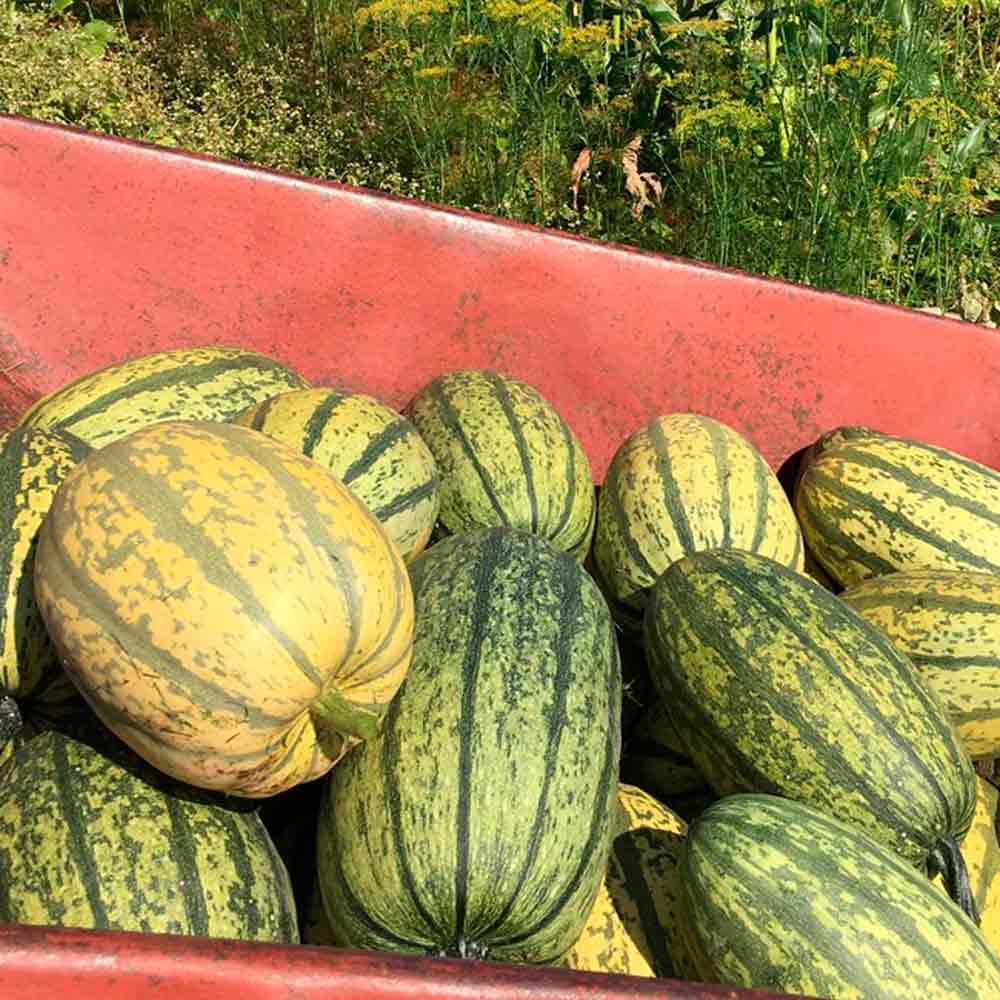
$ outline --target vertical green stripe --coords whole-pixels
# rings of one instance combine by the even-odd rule
[[[233,445],[243,450],[248,459],[266,470],[283,493],[288,506],[301,520],[305,526],[309,541],[327,556],[347,608],[349,627],[347,649],[356,649],[364,612],[362,601],[363,588],[357,584],[355,562],[344,555],[344,549],[355,545],[352,541],[336,536],[331,532],[338,527],[319,515],[307,488],[289,469],[280,455],[265,447],[256,447],[244,438],[233,441]],[[307,677],[318,681],[319,677],[313,665],[290,638],[283,636],[270,618],[265,618],[269,629],[288,650]],[[391,547],[391,541],[383,535],[386,547]]]
[[[537,534],[539,523],[537,498],[534,480],[531,457],[520,419],[517,414],[506,382],[493,372],[484,372],[485,378],[490,385],[506,419],[518,453],[523,474],[530,515],[529,531]]]
[[[196,851],[184,804],[172,795],[165,793],[163,797],[171,824],[170,853],[178,880],[176,891],[182,898],[187,921],[186,932],[198,936],[209,936],[209,926],[207,908],[201,883],[201,872],[198,864]]]
[[[494,489],[490,475],[480,462],[476,450],[468,438],[460,417],[444,390],[443,383],[439,380],[432,383],[429,389],[429,397],[435,405],[438,416],[445,431],[456,439],[472,465],[480,482],[482,488],[500,524],[505,525],[509,524],[509,518]]]
[[[328,395],[312,413],[304,428],[300,449],[307,457],[311,457],[327,426],[331,415],[335,409],[350,397],[331,391]]]
[[[719,486],[719,516],[722,528],[720,547],[726,548],[731,545],[731,499],[730,482],[731,474],[728,465],[728,445],[727,436],[722,427],[715,420],[705,418],[702,424],[710,439],[713,456],[715,473]]]
[[[56,788],[60,806],[60,812],[66,823],[69,850],[82,882],[93,919],[93,927],[100,929],[110,927],[109,916],[101,895],[100,878],[93,854],[93,840],[88,829],[95,819],[89,812],[84,799],[77,799],[77,787],[81,782],[81,774],[70,768],[66,750],[67,742],[63,737],[57,737],[52,741]],[[54,879],[60,878],[60,873],[54,872],[50,875]],[[79,790],[85,795],[86,787]]]
[[[414,845],[407,839],[402,820],[402,803],[399,784],[396,776],[400,763],[399,733],[397,729],[400,705],[405,698],[395,697],[391,702],[383,724],[380,743],[382,779],[386,804],[389,816],[391,849],[406,892],[426,930],[427,937],[431,940],[441,939],[446,933],[424,905],[410,863],[410,858]],[[419,836],[423,831],[416,831]]]
[[[256,896],[256,878],[247,850],[246,837],[248,823],[259,822],[260,817],[228,814],[220,809],[216,814],[226,838],[226,857],[233,865],[238,885],[230,898],[230,904],[237,909],[242,926],[241,930],[248,939],[257,939],[261,926],[261,915]],[[265,898],[269,895],[273,898],[281,896],[276,887],[269,893],[270,886],[265,886]],[[261,840],[270,839],[261,823],[258,832]]]
[[[413,952],[426,952],[430,950],[426,943],[421,943],[399,936],[379,922],[366,910],[351,886],[344,871],[340,856],[335,847],[330,851],[334,867],[334,876],[332,883],[336,885],[347,912],[344,916],[361,925],[368,934],[377,939],[379,947],[392,946]],[[342,921],[330,921],[338,925],[342,925]]]
[[[621,869],[624,881],[623,889],[625,897],[635,905],[644,941],[639,950],[648,960],[656,977],[674,977],[676,973],[667,945],[667,930],[662,926],[648,880],[642,864],[642,855],[635,842],[634,833],[627,832],[617,837],[613,844],[613,854]],[[611,890],[612,900],[616,893]]]
[[[555,774],[563,733],[566,726],[566,707],[573,674],[571,654],[572,646],[578,635],[579,622],[585,619],[581,589],[581,572],[575,565],[559,574],[559,582],[563,588],[559,605],[559,618],[557,640],[555,645],[556,670],[552,683],[554,698],[552,709],[546,716],[549,725],[548,738],[544,754],[544,772],[521,872],[505,904],[497,917],[479,936],[484,942],[501,927],[514,907],[524,886],[530,882],[541,845],[541,834],[549,813],[548,797],[552,780]]]
[[[758,552],[764,540],[768,522],[768,509],[772,484],[771,475],[771,470],[759,456],[755,456],[754,467],[754,477],[756,485],[756,521],[754,533],[750,548],[751,552]]]
[[[617,644],[612,628],[609,624],[606,635],[608,640],[606,654],[599,660],[610,664],[607,674],[607,737],[600,778],[592,801],[586,809],[591,819],[587,841],[579,852],[577,864],[562,890],[556,895],[547,911],[533,924],[514,935],[493,943],[494,947],[519,944],[540,933],[562,914],[570,899],[580,891],[581,881],[589,866],[593,866],[597,852],[606,850],[616,803],[614,797],[617,791],[620,756],[620,665]]]
[[[675,532],[685,553],[694,551],[695,543],[678,484],[674,476],[669,447],[660,420],[654,418],[647,426],[648,435],[656,457],[662,485],[665,507]]]
[[[479,556],[475,563],[472,585],[473,602],[469,618],[471,626],[462,666],[462,696],[459,720],[458,795],[456,822],[455,927],[455,947],[459,954],[464,954],[467,943],[465,937],[468,897],[470,837],[470,820],[473,762],[473,745],[475,738],[475,707],[476,689],[482,657],[482,647],[492,622],[490,608],[493,591],[491,584],[504,550],[505,532],[494,528],[481,539]]]
[[[618,536],[634,566],[652,584],[659,575],[638,544],[632,533],[628,518],[625,512],[621,494],[623,476],[615,474],[613,469],[599,495],[598,504],[607,507],[610,512],[616,528]],[[627,594],[622,596],[623,600],[629,598]],[[634,576],[634,570],[628,576]]]
[[[566,465],[564,473],[566,489],[563,506],[558,520],[549,536],[554,542],[558,539],[568,524],[573,512],[576,499],[577,482],[576,467],[576,454],[575,441],[571,430],[566,422],[560,419],[560,425],[566,451]],[[586,485],[592,489],[592,482]]]

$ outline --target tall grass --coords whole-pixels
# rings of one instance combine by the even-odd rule
[[[1000,316],[1000,223],[1000,4],[995,0],[814,0],[800,3],[639,0],[294,0],[277,6],[260,0],[112,0],[72,6],[80,22],[101,18],[122,27],[106,59],[144,42],[142,61],[156,68],[180,144],[193,138],[211,151],[385,188],[509,217],[890,301],[957,311],[974,320]],[[571,198],[574,162],[584,149],[591,156]],[[227,143],[208,123],[214,118],[241,141]]]

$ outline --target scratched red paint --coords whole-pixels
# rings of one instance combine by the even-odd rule
[[[284,360],[315,382],[370,392],[401,408],[426,381],[449,368],[492,366],[534,384],[581,436],[599,481],[620,441],[653,415],[688,409],[710,414],[748,435],[776,468],[828,427],[854,422],[924,439],[1000,467],[1000,340],[989,330],[908,311],[364,192],[0,115],[0,426],[12,423],[32,400],[80,373],[142,353],[210,342],[242,345]],[[495,965],[129,935],[0,927],[0,997],[119,1000],[318,998],[593,998],[658,997],[664,1000],[750,999],[747,992]]]

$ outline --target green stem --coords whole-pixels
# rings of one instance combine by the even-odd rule
[[[332,688],[311,705],[310,711],[314,725],[324,746],[327,740],[337,740],[341,744],[350,737],[362,740],[369,740],[378,733],[380,716],[370,708],[348,701],[337,688]]]
[[[940,873],[950,897],[977,926],[980,920],[972,890],[966,865],[955,837],[950,835],[941,839],[930,852],[928,859],[928,869],[932,877]]]

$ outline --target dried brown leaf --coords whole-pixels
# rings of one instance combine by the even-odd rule
[[[574,211],[578,211],[578,199],[579,187],[583,176],[590,166],[592,153],[590,149],[585,146],[578,155],[573,165],[571,175],[571,189],[573,197],[573,207]]]
[[[662,198],[663,188],[657,176],[650,172],[639,172],[638,167],[638,154],[642,141],[642,135],[637,135],[627,145],[622,153],[621,162],[626,178],[626,190],[635,199],[632,209],[633,216],[640,217],[646,207],[655,208],[655,204],[650,198],[650,191],[658,201]]]

